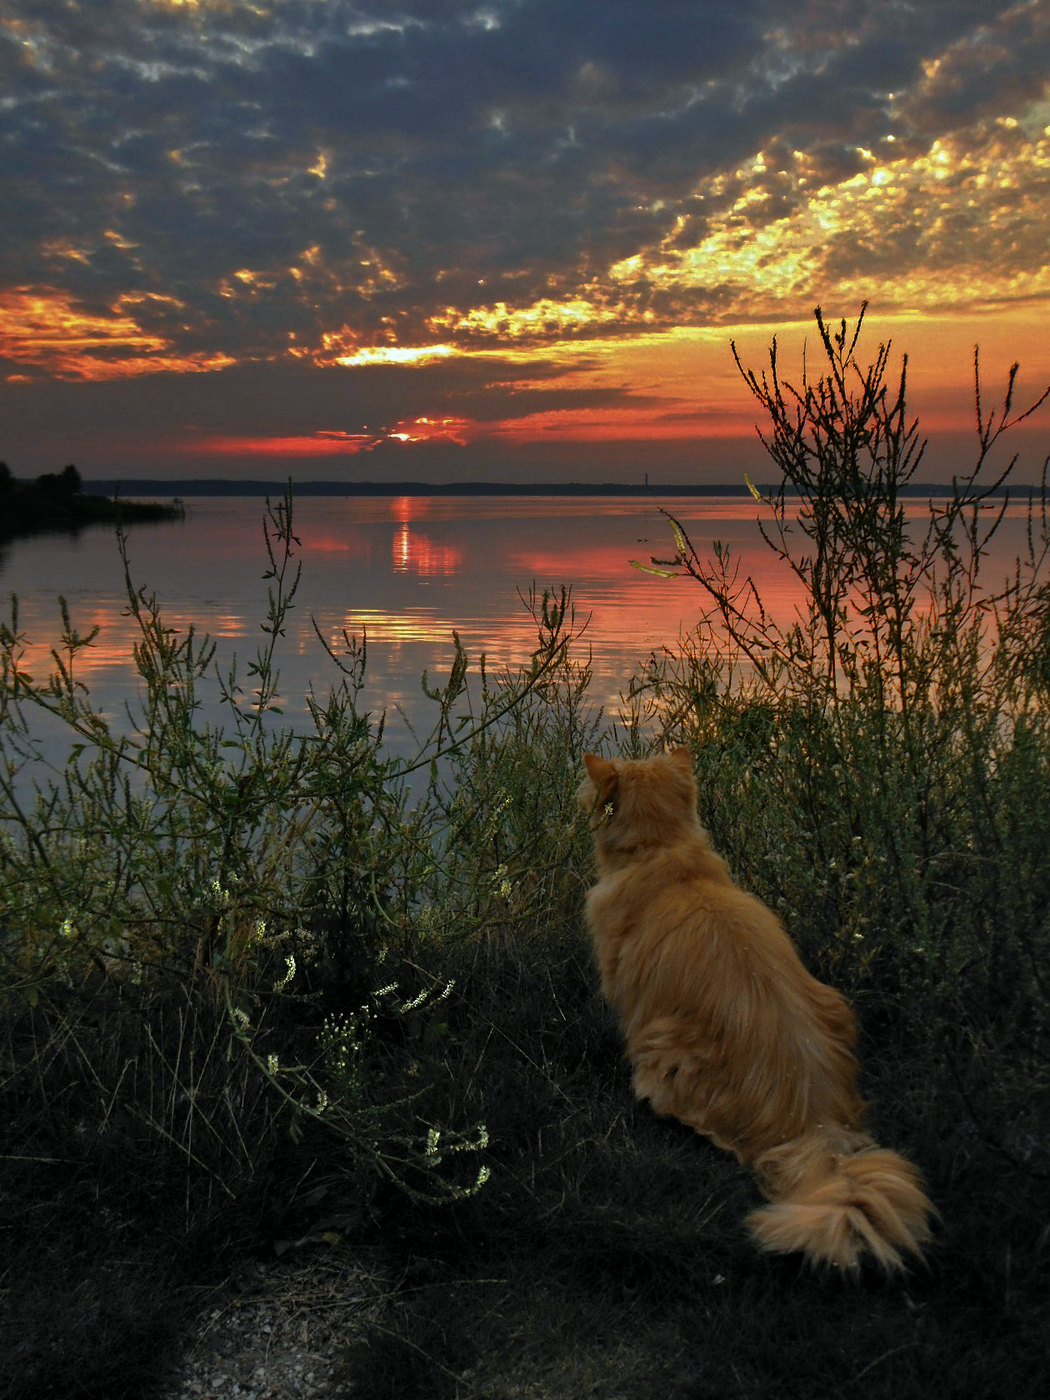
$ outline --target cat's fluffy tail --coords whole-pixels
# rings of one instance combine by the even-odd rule
[[[923,1190],[919,1171],[901,1156],[861,1138],[858,1151],[857,1143],[822,1130],[773,1150],[755,1163],[771,1197],[771,1202],[748,1215],[747,1224],[761,1248],[775,1253],[802,1252],[811,1263],[855,1272],[864,1256],[869,1256],[889,1274],[904,1269],[907,1254],[922,1259],[922,1246],[931,1239],[930,1218],[937,1213]]]

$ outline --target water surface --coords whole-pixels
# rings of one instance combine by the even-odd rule
[[[526,662],[537,632],[519,594],[571,585],[578,622],[589,620],[580,656],[592,655],[594,698],[616,711],[620,691],[654,648],[674,645],[681,631],[694,625],[702,597],[691,579],[659,579],[631,568],[630,560],[669,556],[675,547],[662,507],[680,519],[697,547],[707,551],[715,538],[729,544],[759,584],[766,607],[783,619],[799,602],[798,584],[762,542],[755,522],[760,507],[748,498],[706,497],[664,499],[529,497],[304,497],[293,505],[303,580],[278,654],[283,702],[290,720],[302,723],[310,684],[323,694],[335,677],[312,625],[338,650],[344,630],[368,639],[367,706],[389,711],[388,732],[396,747],[408,747],[397,709],[424,730],[433,711],[420,689],[421,672],[440,682],[453,661],[453,628],[474,661],[484,651],[491,666]],[[132,526],[127,537],[134,581],[158,597],[166,624],[183,632],[191,626],[214,637],[223,668],[236,656],[242,673],[264,639],[267,586],[262,500],[246,497],[190,499],[185,522]],[[49,535],[14,541],[0,555],[0,592],[19,595],[19,625],[30,640],[27,669],[42,672],[60,633],[58,596],[66,596],[75,626],[83,633],[98,626],[98,637],[79,663],[79,679],[89,687],[94,707],[116,716],[138,689],[130,658],[138,630],[128,612],[122,566],[112,531],[98,527],[70,536]],[[1021,543],[1022,521],[1013,518],[997,549],[1005,562]]]

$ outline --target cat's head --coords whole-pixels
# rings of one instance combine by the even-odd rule
[[[675,844],[696,835],[700,830],[696,810],[696,788],[689,749],[677,748],[670,752],[640,760],[606,759],[591,753],[584,754],[586,775],[577,792],[577,800],[588,814],[599,853],[609,855]]]

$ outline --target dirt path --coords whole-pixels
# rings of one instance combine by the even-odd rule
[[[353,1347],[353,1338],[386,1307],[392,1292],[385,1282],[338,1251],[328,1256],[311,1251],[310,1256],[270,1265],[249,1264],[220,1288],[200,1312],[184,1353],[156,1400],[308,1400],[332,1395],[337,1371]],[[340,1386],[339,1395],[353,1394]]]

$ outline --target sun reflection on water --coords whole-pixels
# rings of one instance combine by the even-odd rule
[[[437,543],[425,534],[412,528],[407,520],[401,522],[394,537],[393,546],[393,565],[395,572],[414,574],[422,578],[441,575],[446,576],[456,573],[462,564],[462,551],[453,545]]]

